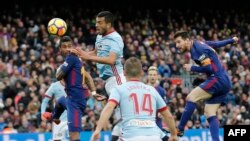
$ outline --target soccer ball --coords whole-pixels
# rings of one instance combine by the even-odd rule
[[[50,20],[47,27],[49,34],[53,35],[62,36],[66,33],[67,29],[67,27],[66,23],[63,19],[59,18],[54,18]]]

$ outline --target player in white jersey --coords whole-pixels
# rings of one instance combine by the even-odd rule
[[[66,96],[66,94],[64,88],[65,88],[64,85],[63,79],[62,81],[57,81],[51,84],[47,91],[45,93],[44,97],[42,101],[41,108],[41,119],[45,121],[48,120],[45,118],[45,114],[47,114],[46,110],[49,100],[50,100],[54,97],[56,101],[62,96]],[[69,135],[67,123],[67,111],[64,111],[60,117],[60,121],[62,121],[58,124],[54,123],[53,121],[52,125],[53,124],[52,130],[53,134],[52,136],[54,141],[63,141],[68,139]]]
[[[175,123],[174,119],[172,115],[168,110],[166,105],[164,101],[154,87],[145,84],[140,81],[141,77],[143,73],[142,66],[140,60],[134,57],[130,57],[125,63],[125,68],[124,73],[126,77],[127,81],[121,85],[113,88],[110,96],[108,102],[104,108],[102,112],[96,128],[91,138],[91,141],[94,141],[100,138],[100,133],[104,125],[110,117],[114,109],[118,105],[120,105],[121,112],[122,118],[121,135],[119,138],[120,141],[137,141],[141,140],[146,141],[161,141],[162,132],[156,124],[155,121],[157,109],[163,117],[164,122],[166,122],[171,132],[170,141],[178,141],[177,132],[175,127]]]
[[[109,96],[111,91],[114,86],[120,85],[126,81],[126,80],[123,73],[123,66],[121,61],[123,57],[123,51],[124,45],[123,40],[119,33],[115,31],[114,26],[113,28],[114,21],[114,17],[112,13],[108,11],[103,11],[99,13],[98,14],[96,18],[96,30],[98,34],[96,40],[95,46],[95,50],[88,52],[83,51],[79,48],[73,49],[69,49],[70,51],[75,53],[84,60],[88,60],[92,61],[97,62],[97,68],[100,73],[100,78],[101,78],[106,81],[105,88],[106,91]],[[113,128],[112,137],[112,141],[116,141],[120,135],[119,123],[118,125]],[[115,114],[117,119],[120,119],[119,110],[119,108],[116,108]]]

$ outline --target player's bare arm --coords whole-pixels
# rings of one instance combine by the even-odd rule
[[[92,56],[88,56],[88,58],[85,56],[83,56],[80,58],[85,57],[83,59],[92,61],[97,62],[102,64],[115,65],[115,63],[117,56],[114,52],[110,52],[109,55],[110,56],[104,57]]]
[[[178,140],[177,136],[177,132],[175,124],[174,118],[170,112],[168,112],[170,111],[166,109],[166,110],[160,112],[160,113],[162,116],[165,123],[167,123],[167,124],[169,128],[169,132],[170,130],[171,135],[169,140],[173,141],[177,141]]]
[[[91,91],[92,96],[97,100],[100,101],[107,99],[108,98],[104,96],[96,93],[96,89],[93,79],[89,73],[85,71],[86,77],[85,75],[86,81],[86,83],[88,87]]]
[[[92,51],[88,51],[87,53],[92,56],[96,56],[97,54],[97,49],[96,48]]]
[[[70,52],[75,54],[79,56],[77,57],[79,57],[84,60],[87,60],[97,62],[102,64],[106,64],[113,65],[115,64],[115,61],[117,56],[114,52],[110,52],[109,55],[110,56],[104,57],[100,57],[96,56],[96,48],[95,50],[90,52],[86,52],[80,49],[81,48],[76,48],[74,49],[68,49],[69,52],[70,50]]]
[[[114,52],[110,52],[109,55],[110,56],[104,57],[99,57],[95,55],[91,55],[87,52],[80,50],[82,49],[77,48],[75,49],[68,49],[69,51],[78,55],[81,59],[86,60],[97,62],[103,64],[105,64],[114,65],[116,60],[117,56]],[[96,49],[95,51],[91,53],[91,54],[95,54],[94,52],[96,52]]]
[[[75,54],[80,57],[80,56],[84,56],[88,55],[92,56],[96,56],[97,52],[97,50],[95,49],[92,51],[87,52],[82,50],[80,47],[75,47],[77,48],[70,48],[66,50],[68,51]]]
[[[107,103],[107,104],[102,111],[101,114],[100,118],[97,124],[97,126],[94,132],[91,137],[91,141],[95,141],[95,140],[100,138],[100,133],[105,123],[107,122],[111,115],[113,111],[116,106],[116,103],[111,101]]]
[[[62,80],[65,75],[64,71],[61,69],[61,66],[57,69],[56,74],[56,79],[58,80]]]
[[[96,91],[96,86],[95,88],[94,82],[92,78],[89,73],[85,71],[86,77],[85,75],[86,81],[86,83],[88,87],[91,91]]]

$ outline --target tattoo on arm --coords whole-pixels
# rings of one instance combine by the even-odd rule
[[[86,72],[86,83],[90,90],[92,91],[96,91],[96,88],[94,82],[92,78],[88,72]]]
[[[60,68],[62,67],[59,67],[56,73],[56,79],[58,80],[62,80],[65,75],[64,71]]]

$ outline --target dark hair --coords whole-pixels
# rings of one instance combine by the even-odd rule
[[[63,36],[60,40],[59,48],[60,46],[61,48],[61,44],[65,42],[72,42],[72,39],[68,36]]]
[[[174,40],[175,39],[178,37],[182,37],[184,39],[190,38],[189,33],[185,31],[177,31],[174,36]]]
[[[140,76],[142,69],[142,65],[140,60],[135,57],[132,57],[127,60],[126,61],[124,65],[124,69],[128,77],[136,77]]]
[[[103,11],[99,13],[98,12],[97,17],[104,17],[105,18],[105,22],[107,23],[111,23],[111,26],[115,25],[114,24],[114,15],[109,11]]]

